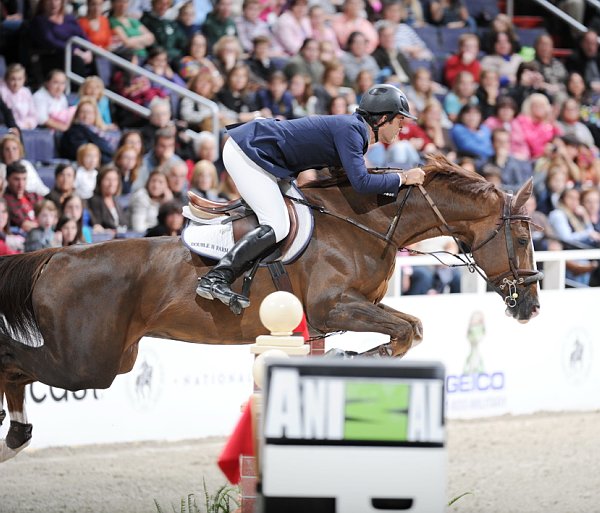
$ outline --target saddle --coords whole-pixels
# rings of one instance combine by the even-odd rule
[[[190,191],[188,192],[189,204],[183,210],[183,215],[189,220],[182,234],[183,243],[192,251],[202,256],[218,260],[245,234],[258,226],[258,219],[252,210],[240,199],[224,202],[217,202],[206,199]],[[286,238],[278,244],[274,252],[263,259],[262,264],[277,261],[289,264],[302,253],[310,240],[313,227],[312,213],[307,206],[293,201],[290,197],[304,200],[303,195],[293,183],[281,182],[281,189],[287,209],[290,222],[290,229]]]
[[[203,219],[213,219],[220,216],[228,216],[233,228],[233,237],[235,243],[247,233],[255,228],[259,225],[257,217],[249,207],[240,199],[232,200],[222,203],[208,200],[190,191],[188,193],[190,211],[197,217]],[[278,249],[282,255],[290,246],[298,231],[298,217],[291,199],[284,197],[290,222],[290,229],[288,235],[280,244]]]

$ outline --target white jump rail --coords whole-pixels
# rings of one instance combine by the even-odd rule
[[[565,281],[566,262],[570,260],[600,260],[600,249],[586,250],[540,251],[535,253],[535,258],[538,263],[543,263],[544,278],[541,285],[543,289],[565,289]],[[435,257],[428,255],[409,256],[401,255],[396,257],[396,265],[394,273],[390,281],[386,297],[402,296],[401,286],[403,269],[408,267],[441,265]],[[486,293],[486,282],[476,273],[469,272],[464,266],[461,270],[461,291],[466,292]],[[442,260],[448,264],[456,264],[461,262],[448,255],[441,255]]]

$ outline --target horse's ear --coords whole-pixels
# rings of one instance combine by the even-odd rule
[[[516,213],[521,210],[531,195],[533,190],[533,178],[529,178],[518,191],[515,196],[513,200],[513,209]]]

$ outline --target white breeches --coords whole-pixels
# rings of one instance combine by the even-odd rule
[[[223,161],[226,169],[236,185],[239,192],[242,197],[255,213],[260,224],[270,226],[274,231],[277,243],[282,240],[289,234],[290,224],[287,208],[279,188],[278,179],[260,167],[247,156],[230,137],[226,142],[223,149]]]

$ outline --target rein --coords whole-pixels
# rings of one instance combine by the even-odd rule
[[[517,285],[525,286],[543,279],[543,272],[535,270],[519,269],[519,261],[515,251],[512,235],[511,222],[522,221],[532,224],[530,216],[521,214],[515,215],[511,214],[512,194],[508,194],[505,199],[500,223],[494,231],[468,253],[460,255],[444,251],[432,252],[424,252],[408,249],[412,254],[431,255],[446,267],[466,267],[471,272],[477,272],[492,289],[504,298],[505,304],[510,308],[516,307],[518,298]],[[473,254],[491,241],[503,230],[504,230],[510,270],[495,277],[488,277],[473,259]],[[405,205],[414,186],[410,185],[406,189],[406,193],[402,199],[386,233],[380,233],[352,218],[339,215],[320,205],[313,204],[303,199],[284,195],[290,200],[303,205],[313,210],[348,223],[390,245],[394,245],[392,238],[396,229]],[[423,185],[419,184],[418,188],[448,233],[460,248],[460,243],[439,209]],[[452,256],[461,262],[460,264],[447,264],[438,257],[440,253]],[[369,171],[386,171],[393,168],[373,168]]]

